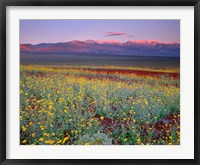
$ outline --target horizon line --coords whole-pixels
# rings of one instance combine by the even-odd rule
[[[98,40],[90,39],[82,40],[78,40],[74,39],[76,40],[61,41],[55,42],[48,42],[32,43],[28,42],[30,43],[19,43],[22,44],[29,44],[33,45],[44,44],[53,43],[51,44],[61,43],[65,43],[75,41],[73,42],[77,41],[84,42],[90,41],[101,42],[109,42],[122,43],[120,44],[125,43],[130,41],[135,42],[139,42],[137,43],[142,42],[147,42],[151,43],[149,42],[154,42],[166,44],[180,44],[180,42],[174,42],[170,41],[172,42],[167,42],[156,40],[129,40],[125,41],[113,40]]]

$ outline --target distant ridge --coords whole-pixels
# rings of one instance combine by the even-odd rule
[[[34,53],[38,52],[43,53],[54,53],[77,54],[81,54],[96,55],[94,54],[103,55],[123,55],[144,56],[163,56],[176,57],[180,57],[180,44],[175,42],[161,42],[153,40],[136,40],[124,42],[120,42],[115,40],[89,40],[81,41],[77,40],[73,40],[68,42],[48,43],[43,43],[32,45],[34,44],[20,44],[20,52]]]

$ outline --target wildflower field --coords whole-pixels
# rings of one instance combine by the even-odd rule
[[[102,145],[176,145],[180,144],[180,72],[179,68],[153,68],[143,67],[101,66],[77,66],[35,65],[20,65],[20,144],[29,145]]]

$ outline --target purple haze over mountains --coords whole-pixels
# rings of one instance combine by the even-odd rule
[[[95,55],[121,55],[142,56],[159,56],[176,57],[180,57],[180,44],[175,42],[162,42],[151,40],[139,40],[123,42],[114,40],[86,40],[84,41],[75,40],[67,42],[49,43],[43,43],[32,45],[34,44],[20,44],[20,52],[33,53],[45,53],[43,54],[56,53],[69,54],[74,55],[72,54]]]

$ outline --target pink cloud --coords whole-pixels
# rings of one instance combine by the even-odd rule
[[[104,34],[106,35],[104,36],[112,36],[125,35],[127,33],[121,32],[108,32]]]

